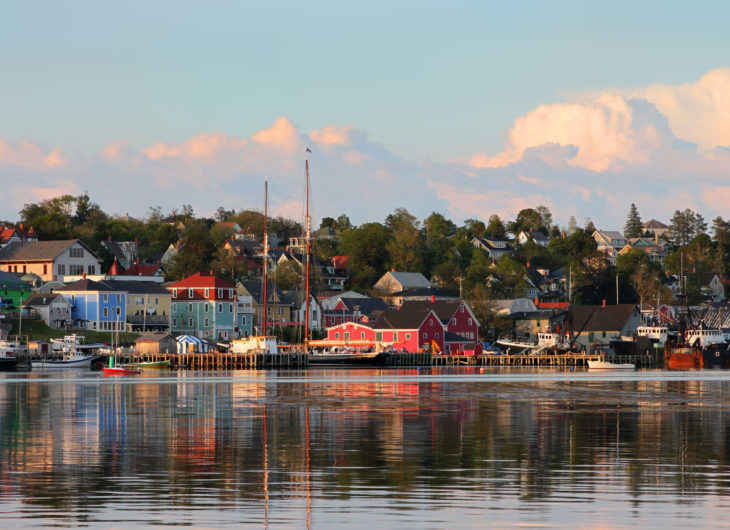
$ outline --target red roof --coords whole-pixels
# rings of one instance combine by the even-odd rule
[[[569,307],[569,302],[537,302],[535,306],[539,309],[565,309]]]
[[[115,276],[124,274],[124,270],[122,266],[118,263],[117,259],[115,258],[113,263],[109,270],[108,275]]]
[[[0,243],[5,243],[9,241],[11,237],[12,237],[14,233],[15,235],[16,229],[11,227],[9,228],[4,228],[0,229]]]
[[[168,289],[177,288],[225,288],[230,289],[235,287],[228,282],[217,277],[211,273],[201,273],[199,272],[167,287]]]
[[[346,270],[348,267],[348,256],[333,256],[332,261],[333,265],[336,270]]]
[[[128,270],[123,272],[124,275],[143,276],[155,276],[159,270],[161,266],[158,264],[149,265],[145,265],[133,264]]]

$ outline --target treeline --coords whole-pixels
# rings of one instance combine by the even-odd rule
[[[347,215],[323,218],[320,228],[332,228],[335,238],[316,240],[314,251],[318,258],[326,261],[337,255],[347,255],[351,274],[347,287],[367,293],[383,273],[389,270],[421,272],[435,284],[474,300],[520,297],[525,293],[529,269],[563,270],[566,277],[570,276],[573,303],[615,303],[617,276],[620,302],[668,301],[671,296],[667,288],[667,273],[687,275],[687,290],[691,301],[700,301],[703,276],[711,272],[727,275],[730,252],[730,224],[719,217],[712,221],[712,236],[702,216],[688,209],[674,212],[668,233],[662,237],[669,247],[664,265],[650,259],[644,251],[633,249],[617,257],[616,265],[609,264],[593,239],[594,225],[587,218],[581,228],[572,216],[566,228],[557,227],[547,206],[522,209],[512,221],[507,222],[494,214],[486,221],[467,219],[459,226],[436,211],[421,221],[404,209],[397,209],[382,221],[353,226]],[[109,216],[85,194],[77,197],[67,195],[24,206],[19,215],[26,228],[33,225],[42,240],[80,238],[103,257],[107,266],[111,264],[111,257],[101,243],[105,240],[137,241],[140,256],[147,256],[162,252],[172,244],[180,249],[168,273],[173,280],[199,271],[211,270],[233,281],[250,275],[244,264],[225,251],[221,244],[233,235],[231,229],[217,224],[222,221],[234,222],[260,239],[263,235],[264,219],[262,213],[249,210],[235,211],[219,208],[213,218],[196,217],[190,204],[164,217],[159,207],[151,208],[145,220]],[[484,250],[473,245],[474,238],[512,239],[522,231],[542,233],[551,237],[546,247],[530,242],[515,245],[512,253],[495,261]],[[291,237],[302,235],[302,224],[279,217],[269,220],[269,232],[285,242]],[[643,231],[638,209],[632,203],[623,232],[627,238],[641,236]],[[273,277],[284,286],[291,287],[299,283],[301,272],[283,266]]]

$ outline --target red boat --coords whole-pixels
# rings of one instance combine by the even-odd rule
[[[131,375],[138,374],[142,373],[142,369],[138,367],[125,365],[126,366],[104,367],[103,370],[105,376],[114,375]]]

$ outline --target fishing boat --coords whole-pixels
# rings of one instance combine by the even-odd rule
[[[91,355],[76,353],[71,353],[63,356],[62,358],[58,359],[45,358],[33,360],[31,362],[33,368],[49,369],[62,368],[89,368],[92,362],[96,357],[95,355]]]
[[[309,364],[324,365],[384,365],[391,353],[387,351],[379,351],[362,352],[352,349],[347,349],[340,351],[334,348],[333,351],[319,353],[315,350],[308,354],[308,358]]]
[[[10,371],[15,369],[19,365],[18,353],[22,352],[22,347],[4,340],[0,340],[0,371]]]
[[[607,361],[599,360],[588,360],[588,365],[589,369],[594,370],[635,370],[635,364],[631,363],[612,363]]]
[[[718,329],[708,329],[701,324],[699,328],[687,330],[678,337],[677,343],[673,344],[667,343],[665,347],[665,367],[671,370],[686,370],[710,368],[720,368],[725,369],[730,368],[730,347],[725,341],[723,332]]]
[[[109,364],[103,368],[103,372],[105,376],[114,375],[133,375],[142,373],[142,369],[140,368],[138,364],[126,364],[116,365],[116,358],[113,356],[109,358]]]

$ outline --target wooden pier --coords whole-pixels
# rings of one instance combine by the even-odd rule
[[[534,355],[433,355],[433,366],[489,366],[496,367],[500,366],[509,367],[588,367],[588,360],[597,361],[605,361],[619,364],[626,363],[633,363],[638,368],[656,367],[656,358],[647,354],[637,355],[612,355],[579,353],[581,354]]]
[[[196,353],[177,353],[161,354],[124,352],[116,355],[117,364],[164,361],[169,360],[171,366],[179,368],[199,370],[265,369],[294,368],[302,368],[308,366],[308,355],[299,352],[270,354],[258,353],[222,353],[218,352]],[[105,357],[105,363],[109,357]]]

